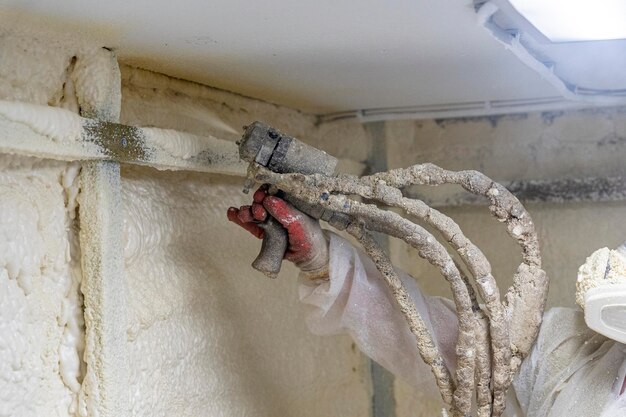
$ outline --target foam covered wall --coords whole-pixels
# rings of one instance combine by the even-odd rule
[[[123,200],[126,244],[124,257],[130,310],[128,335],[132,416],[239,416],[244,415],[355,416],[367,413],[367,402],[360,357],[347,338],[320,338],[308,333],[297,301],[295,271],[290,267],[275,281],[249,269],[259,243],[223,220],[228,204],[243,204],[239,181],[180,173],[160,173],[149,170],[126,169],[123,173]]]
[[[84,336],[81,301],[78,288],[80,275],[73,220],[74,209],[72,188],[77,170],[65,164],[0,154],[0,416],[7,417],[29,416],[66,416],[77,410],[77,394],[80,388],[80,359]]]
[[[129,311],[128,346],[130,358],[130,383],[132,416],[361,416],[369,413],[369,384],[362,356],[347,336],[319,337],[308,332],[297,297],[297,271],[288,263],[277,280],[271,280],[251,269],[250,264],[260,249],[260,242],[225,219],[228,206],[249,203],[250,196],[242,193],[242,179],[180,172],[160,172],[148,168],[124,167],[122,172],[125,248],[125,281],[128,289]],[[218,114],[237,129],[254,117],[272,121],[300,133],[302,129],[302,117],[263,103],[242,103],[255,109],[248,115],[226,109],[218,94],[209,89],[139,70],[123,68],[124,82],[122,120],[129,123],[174,128],[196,134],[213,130],[210,114]]]
[[[129,378],[120,391],[128,391],[128,402],[118,406],[127,416],[367,416],[370,406],[370,387],[367,362],[348,337],[316,337],[308,332],[297,297],[296,269],[287,265],[278,280],[272,281],[249,267],[261,243],[226,220],[227,206],[245,204],[250,198],[242,193],[242,179],[122,167],[122,207],[124,258],[123,284],[126,297],[121,309],[108,317],[96,302],[89,306],[102,322],[126,316],[128,325],[124,336],[122,357],[94,357],[94,351],[84,347],[86,335],[98,335],[93,316],[83,323],[83,298],[80,285],[88,286],[80,270],[81,255],[77,238],[80,212],[76,207],[79,165],[0,155],[0,417],[46,417],[93,416],[100,409],[93,386],[110,384],[107,374],[90,371],[92,363],[107,362],[108,369],[126,365]],[[169,128],[202,135],[209,134],[232,140],[239,138],[242,126],[258,118],[301,136],[312,130],[328,138],[324,146],[338,156],[351,148],[335,139],[340,133],[362,134],[360,124],[339,124],[329,130],[314,130],[315,118],[296,111],[141,70],[123,67],[122,123]],[[71,40],[17,33],[2,27],[0,31],[0,99],[60,107],[76,112],[85,112],[85,103],[77,100],[76,91],[81,56],[102,49],[72,44]],[[90,73],[91,86],[100,86],[101,73]]]

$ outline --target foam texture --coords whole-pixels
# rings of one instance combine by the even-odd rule
[[[239,181],[185,173],[162,173],[149,169],[129,168],[123,171],[124,252],[129,309],[127,334],[130,363],[131,408],[133,416],[286,416],[367,415],[369,400],[361,356],[347,337],[321,338],[308,333],[297,298],[296,270],[286,266],[278,280],[272,281],[251,269],[250,265],[261,243],[225,220],[226,207],[246,202]]]
[[[70,416],[76,412],[76,400],[82,377],[83,365],[80,358],[83,350],[84,327],[82,315],[82,298],[79,292],[80,273],[73,225],[76,167],[33,159],[0,155],[0,336],[0,416],[22,417],[33,416]]]

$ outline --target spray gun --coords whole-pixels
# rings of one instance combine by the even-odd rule
[[[260,165],[277,173],[300,173],[305,175],[314,174],[333,175],[338,162],[336,158],[301,141],[263,123],[257,121],[246,127],[242,139],[239,143],[239,150],[241,159],[250,163]],[[271,216],[264,222],[258,225],[264,229],[264,236],[260,253],[251,265],[271,278],[275,278],[279,273],[288,244],[288,238],[286,230]],[[328,210],[318,205],[309,204],[289,195],[280,195],[287,201],[301,211],[314,218],[324,220],[340,230],[348,226],[349,216]],[[244,187],[244,193],[248,192],[254,181],[248,179]]]
[[[518,367],[529,352],[537,335],[547,294],[548,279],[541,267],[541,256],[538,239],[531,216],[510,191],[478,171],[449,171],[432,164],[419,164],[361,177],[339,176],[329,179],[334,174],[337,159],[260,122],[256,122],[247,127],[239,145],[240,157],[250,164],[249,175],[259,181],[279,186],[285,194],[283,198],[311,217],[327,221],[331,225],[350,234],[359,244],[378,270],[389,289],[415,338],[421,357],[431,367],[444,402],[452,415],[471,416],[473,388],[475,382],[479,416],[501,416],[506,402],[506,392]],[[403,188],[415,186],[436,186],[445,184],[455,184],[489,201],[489,211],[505,225],[508,233],[522,249],[522,260],[514,277],[514,284],[500,302],[500,293],[486,256],[463,233],[462,229],[449,217],[420,200],[404,196]],[[437,268],[450,284],[458,317],[457,366],[456,383],[387,254],[374,239],[372,232],[380,232],[401,240],[416,250],[419,255]],[[279,272],[288,241],[286,231],[272,218],[262,225],[265,231],[262,249],[252,266],[272,278]],[[466,274],[435,236],[414,221],[424,223],[436,230],[450,245],[470,273]],[[477,327],[478,310],[484,310],[479,319],[482,324]],[[484,304],[479,305],[477,297],[472,302],[472,295],[482,298]],[[249,189],[255,181],[250,179],[245,186]],[[303,175],[284,175],[296,172]]]

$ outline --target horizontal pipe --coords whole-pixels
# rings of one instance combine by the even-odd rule
[[[238,148],[235,143],[210,136],[199,136],[169,129],[143,128],[85,118],[64,109],[18,102],[0,101],[0,153],[18,154],[43,158],[67,161],[114,160],[118,162],[150,166],[160,169],[198,171],[240,176],[245,175],[247,165],[239,160]]]
[[[81,161],[108,160],[137,165],[150,166],[160,170],[184,170],[229,175],[243,177],[247,171],[247,163],[240,160],[238,147],[236,143],[211,136],[200,136],[169,129],[145,128],[101,121],[82,117],[70,111],[60,108],[10,101],[0,101],[0,153],[14,154],[66,161]],[[340,158],[338,166],[340,172],[360,175],[364,169],[364,163]]]
[[[579,110],[592,107],[612,107],[616,106],[610,103],[589,105],[589,103],[568,100],[561,97],[548,97],[544,98],[517,100],[502,100],[418,106],[411,106],[367,109],[324,114],[318,116],[319,123],[327,123],[347,119],[357,119],[361,122],[366,122],[402,120],[449,119],[471,117],[485,117],[512,114],[523,114],[533,112],[538,112],[564,110]]]
[[[603,177],[569,178],[550,180],[519,180],[500,183],[505,187],[521,201],[525,203],[562,203],[626,201],[626,176],[618,176],[614,177]],[[420,193],[418,187],[413,187],[403,191],[407,197],[420,199],[432,207],[452,207],[457,206],[487,204],[485,200],[469,193],[460,192],[443,196],[433,197]]]

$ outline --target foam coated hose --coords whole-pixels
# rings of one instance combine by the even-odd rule
[[[277,220],[270,216],[265,223],[259,223],[259,227],[264,228],[264,235],[260,252],[252,264],[253,268],[261,272],[272,279],[276,278],[281,268],[283,258],[288,246],[288,236],[287,231]]]

